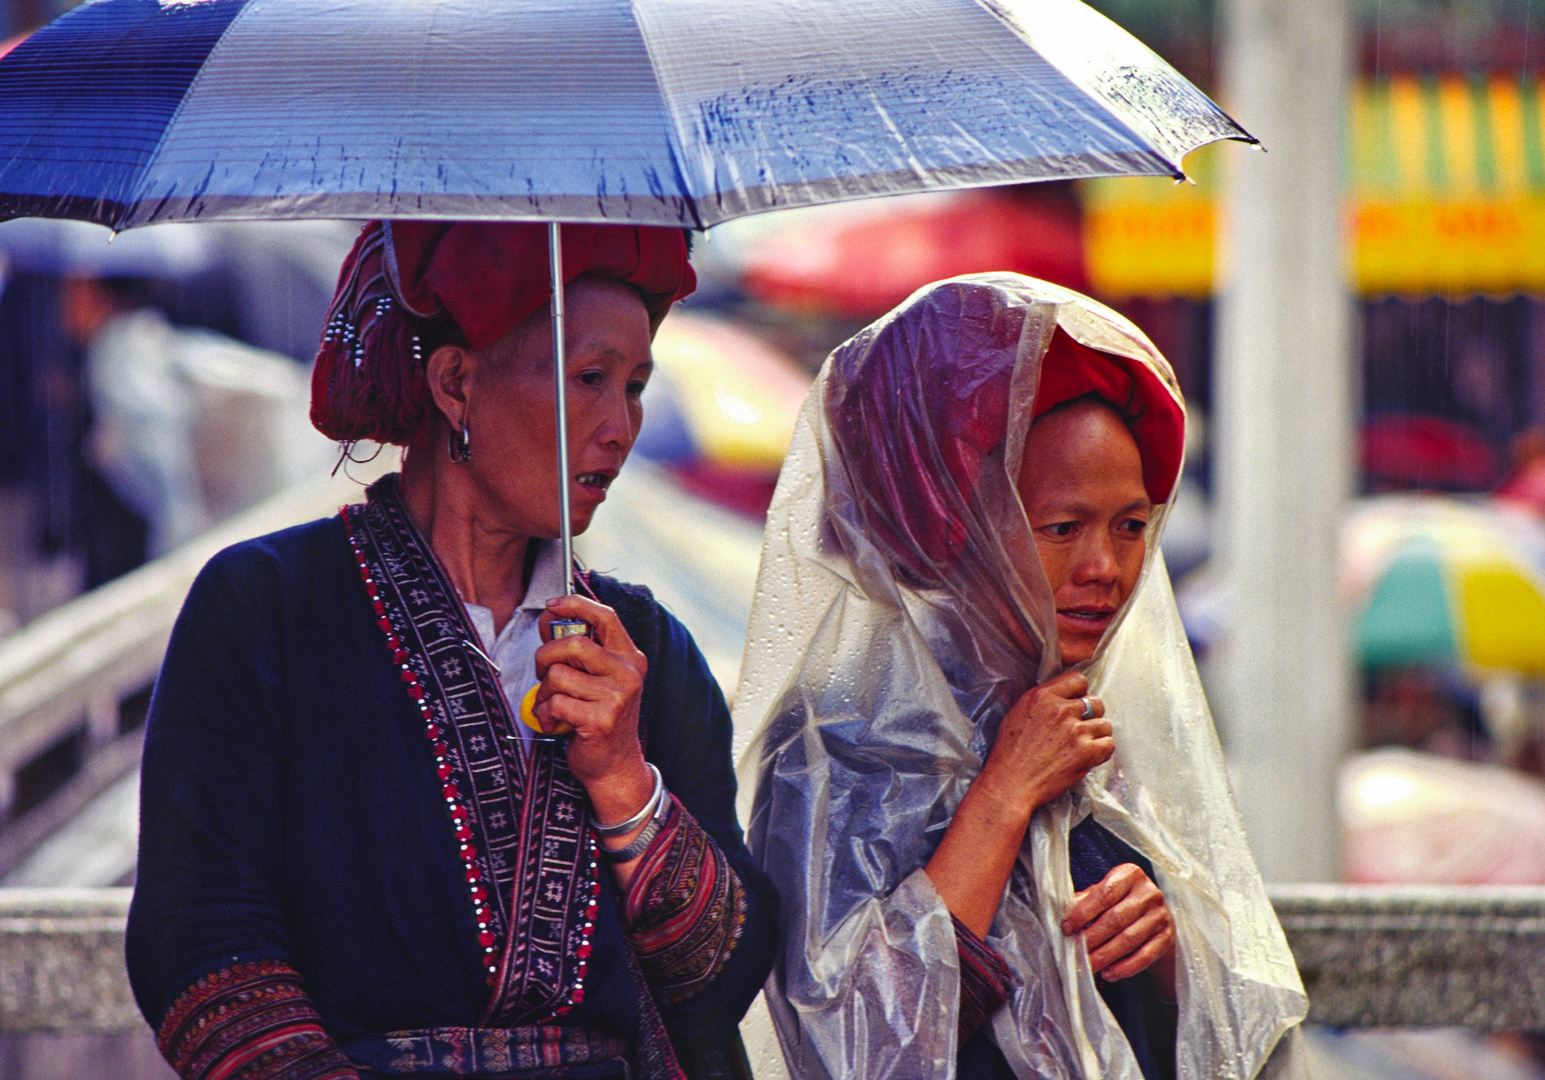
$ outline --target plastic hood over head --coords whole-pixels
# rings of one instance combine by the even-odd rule
[[[737,729],[759,731],[741,765],[749,844],[780,889],[784,951],[766,996],[794,1076],[901,1080],[954,1076],[960,976],[952,919],[923,869],[990,748],[1000,719],[1020,695],[1059,670],[1055,609],[1015,484],[1031,419],[1057,402],[1096,392],[1120,410],[1139,445],[1150,496],[1167,499],[1180,472],[1184,409],[1171,367],[1128,320],[1072,291],[1011,273],[961,277],[929,286],[832,353],[806,401],[771,509],[735,711]],[[1036,813],[988,941],[1014,972],[1013,996],[989,1023],[989,1034],[1022,1079],[1141,1080],[1136,1060],[1097,991],[1085,949],[1059,929],[1072,895],[1067,833],[1088,814],[1148,857],[1175,917],[1179,942],[1178,1076],[1192,1080],[1240,1080],[1299,1071],[1295,1026],[1307,1010],[1300,979],[1246,843],[1214,730],[1159,553],[1165,506],[1153,516],[1141,580],[1088,670],[1115,730],[1116,757]]]

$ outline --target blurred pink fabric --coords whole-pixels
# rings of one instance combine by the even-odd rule
[[[1344,880],[1360,884],[1545,884],[1545,782],[1509,768],[1447,758],[1404,748],[1383,748],[1354,756],[1342,769],[1337,804],[1343,830]]]

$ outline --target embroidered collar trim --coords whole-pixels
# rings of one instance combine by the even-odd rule
[[[408,517],[393,473],[369,488],[366,504],[343,507],[341,513],[367,595],[405,690],[423,719],[446,808],[450,837],[457,846],[478,928],[479,945],[493,993],[481,1024],[508,1027],[546,1022],[582,1003],[600,887],[596,841],[589,827],[587,798],[558,744],[537,743],[525,754],[496,674],[473,645],[477,636],[441,565]]]

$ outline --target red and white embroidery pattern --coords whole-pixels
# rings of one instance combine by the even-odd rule
[[[284,962],[267,960],[241,963],[204,975],[178,997],[161,1021],[156,1035],[159,1049],[178,1075],[186,1080],[358,1080],[357,1073],[323,1029],[320,1017],[302,988],[299,974]]]
[[[600,890],[596,841],[588,825],[588,802],[560,746],[542,743],[523,754],[510,711],[495,673],[474,647],[475,633],[442,568],[408,519],[392,476],[372,487],[368,504],[343,508],[342,515],[363,585],[405,689],[423,720],[477,922],[480,948],[494,995],[482,1023],[501,1027],[546,1022],[582,1002]]]
[[[444,732],[438,723],[420,682],[408,663],[409,656],[393,626],[364,554],[349,522],[348,507],[341,513],[349,532],[350,543],[367,593],[409,696],[413,698],[424,719],[444,797],[452,820],[479,929],[479,941],[486,957],[485,964],[490,980],[497,976],[498,966],[496,951],[498,940],[490,924],[489,896],[479,866],[468,814],[460,799],[460,791],[453,778],[453,769],[448,759],[449,748],[443,739]]]

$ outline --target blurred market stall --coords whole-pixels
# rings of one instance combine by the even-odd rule
[[[1363,74],[1353,83],[1345,106],[1343,162],[1347,240],[1346,273],[1361,306],[1362,433],[1364,474],[1370,490],[1484,491],[1498,480],[1512,438],[1545,422],[1545,351],[1541,347],[1542,306],[1536,297],[1545,293],[1545,78],[1507,33],[1466,45],[1434,30],[1427,52],[1384,41],[1376,24],[1365,28]],[[1205,147],[1187,160],[1193,183],[1094,180],[1081,183],[1085,258],[1092,287],[1135,318],[1171,356],[1192,401],[1208,408],[1212,394],[1211,301],[1220,284],[1218,255],[1226,161]]]

